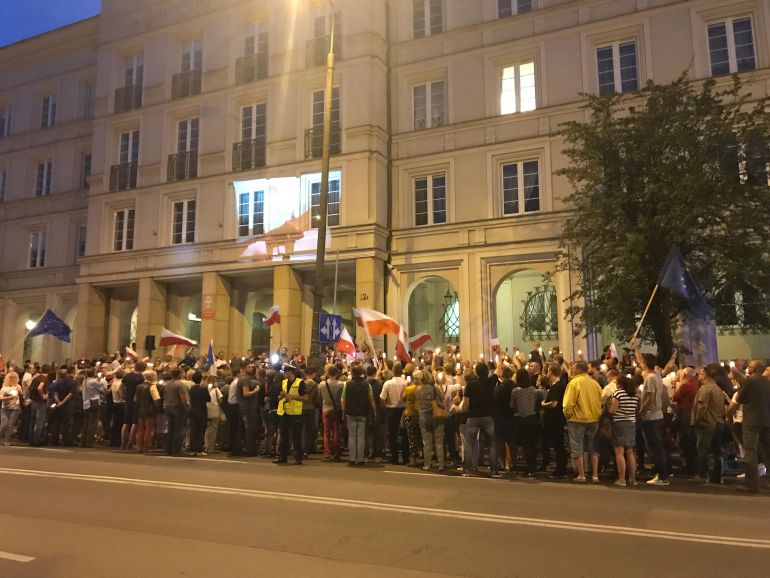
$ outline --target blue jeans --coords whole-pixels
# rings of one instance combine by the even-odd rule
[[[172,406],[166,408],[164,412],[169,417],[169,428],[166,446],[166,451],[168,455],[178,455],[182,452],[187,425],[188,412],[186,408],[179,406]]]
[[[479,449],[479,431],[482,431],[489,445],[489,462],[492,475],[498,473],[498,463],[494,424],[494,419],[491,417],[478,417],[476,418],[468,418],[466,425],[466,447],[464,453],[464,459],[463,468],[465,472],[469,472],[473,466],[473,455],[478,455]]]
[[[657,473],[661,480],[667,480],[668,476],[668,460],[664,444],[663,431],[664,433],[664,419],[659,420],[641,421],[642,429],[645,440],[650,450]]]
[[[32,402],[32,413],[33,417],[32,424],[32,434],[29,441],[34,445],[43,443],[42,437],[46,423],[47,411],[47,402]]]

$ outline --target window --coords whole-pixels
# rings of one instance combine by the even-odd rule
[[[4,202],[6,193],[7,177],[7,170],[0,170],[0,203]]]
[[[92,153],[85,153],[82,157],[81,163],[80,180],[80,185],[81,189],[86,190],[89,188],[88,179],[91,175],[92,161]]]
[[[533,7],[533,0],[498,0],[498,17],[501,18],[532,11]]]
[[[35,196],[38,197],[43,197],[51,194],[52,168],[52,161],[46,161],[37,164]]]
[[[4,107],[0,107],[0,138],[4,138],[10,136],[11,132],[12,118],[12,109],[9,105]]]
[[[91,84],[87,84],[85,87],[84,112],[84,118],[93,118],[95,115],[95,85]]]
[[[31,233],[30,238],[29,264],[30,268],[39,268],[44,267],[46,254],[46,239],[47,235],[46,231],[36,231]]]
[[[756,61],[751,18],[745,16],[744,18],[730,19],[708,25],[708,34],[711,74],[715,76],[756,69]]]
[[[196,200],[184,200],[173,203],[173,221],[172,244],[194,243],[195,233]]]
[[[421,38],[430,35],[439,34],[443,32],[443,0],[413,0],[413,28],[414,38]]]
[[[413,86],[413,116],[414,130],[443,126],[446,122],[445,109],[445,80],[441,80]]]
[[[242,237],[256,235],[260,235],[264,234],[264,214],[265,194],[263,190],[240,193],[238,197],[238,236]]]
[[[325,90],[318,90],[313,92],[312,97],[312,106],[311,119],[312,127],[308,132],[306,139],[306,158],[318,158],[322,156],[323,148],[324,106]],[[330,142],[330,154],[339,154],[341,149],[340,103],[340,91],[339,87],[335,87],[332,92],[331,113]]]
[[[259,140],[264,144],[266,136],[266,103],[259,103],[254,105],[246,106],[242,108],[242,128],[241,141]]]
[[[128,58],[125,63],[125,68],[124,87],[131,87],[135,86],[139,87],[143,86],[144,58],[143,52]]]
[[[327,216],[327,226],[339,226],[340,222],[340,178],[330,173],[328,189]],[[311,212],[312,226],[316,227],[320,218],[320,202],[321,182],[319,180],[311,182],[310,198],[311,204]]]
[[[183,120],[178,123],[178,141],[177,152],[197,152],[199,139],[199,118],[193,118],[191,119]]]
[[[536,212],[540,210],[539,161],[533,160],[513,163],[507,163],[502,166],[503,214],[508,215],[518,214],[522,212]]]
[[[507,66],[502,69],[501,76],[500,103],[500,114],[507,114],[530,111],[537,108],[535,73],[535,63],[531,61],[515,65]]]
[[[182,46],[182,51],[181,72],[184,73],[202,69],[202,40],[198,39],[185,42]]]
[[[596,54],[597,58],[598,86],[600,95],[604,94],[634,92],[639,89],[636,41],[623,42],[597,48]]]
[[[424,225],[445,223],[447,218],[446,211],[446,174],[438,174],[430,176],[418,178],[414,180],[415,219],[415,225],[419,226]]]
[[[136,162],[138,160],[139,146],[139,130],[134,130],[120,134],[120,164],[124,164]]]
[[[57,99],[55,95],[49,95],[51,96],[46,96],[42,99],[41,122],[41,128],[48,128],[53,127],[56,123]]]
[[[77,225],[76,236],[76,258],[80,258],[85,256],[86,252],[87,225],[83,224]]]
[[[259,54],[267,54],[268,48],[268,29],[267,22],[263,21],[258,23],[247,26],[245,30],[244,43],[244,56]]]
[[[113,251],[124,251],[133,250],[134,237],[135,209],[123,209],[115,211],[114,216],[114,234]]]

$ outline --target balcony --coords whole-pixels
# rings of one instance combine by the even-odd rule
[[[259,53],[245,56],[236,60],[236,83],[243,84],[253,82],[262,79],[267,78],[268,74],[268,55]]]
[[[115,94],[115,113],[119,113],[137,109],[142,107],[142,97],[143,85],[130,85],[116,89]]]
[[[323,126],[318,126],[305,130],[305,159],[316,158],[321,158],[323,153]],[[336,155],[341,153],[341,129],[339,121],[331,122],[330,141],[330,155]]]
[[[242,171],[265,167],[266,165],[266,146],[265,139],[262,138],[258,139],[251,139],[238,142],[233,144],[233,171]]]
[[[137,177],[138,161],[133,161],[112,166],[110,170],[110,192],[121,191],[136,188],[137,184]]]
[[[330,35],[325,35],[327,36],[314,38],[308,41],[306,47],[307,52],[306,57],[307,66],[312,67],[325,65],[330,41]],[[342,46],[341,44],[342,38],[340,34],[335,34],[334,45],[334,53],[336,61],[342,59]]]
[[[189,71],[176,74],[172,76],[172,99],[180,99],[199,94],[201,93],[202,77],[202,71],[199,69]]]
[[[169,156],[168,163],[167,182],[174,182],[197,178],[198,150],[184,151]]]

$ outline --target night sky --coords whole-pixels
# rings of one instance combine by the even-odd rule
[[[0,47],[36,35],[98,14],[100,10],[100,0],[0,0]]]

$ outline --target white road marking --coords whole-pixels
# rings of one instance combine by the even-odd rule
[[[361,501],[339,498],[228,487],[207,486],[176,482],[49,471],[0,468],[0,474],[31,477],[48,478],[139,486],[155,489],[170,489],[292,502],[303,503],[319,506],[329,506],[378,511],[390,514],[406,514],[472,521],[537,527],[603,534],[624,535],[636,538],[647,538],[770,550],[770,540],[755,538],[745,538],[649,529],[640,527],[616,526],[547,519],[532,518],[433,508],[410,505]]]
[[[21,563],[27,563],[35,560],[35,558],[27,556],[21,555],[0,551],[0,559],[4,559]]]
[[[422,476],[429,476],[433,473],[433,477],[437,477],[443,479],[479,480],[480,481],[493,481],[498,482],[501,480],[493,478],[475,475],[469,476],[463,476],[459,473],[456,475],[441,475],[442,473],[437,471],[429,472],[421,471],[423,472],[395,471],[386,470],[384,473],[388,474]]]
[[[25,446],[8,446],[8,449],[15,450],[22,450],[41,451],[48,452],[69,453],[73,453],[73,450],[69,449],[49,448],[45,447]]]
[[[209,459],[205,457],[179,456],[174,456],[165,455],[161,456],[154,456],[161,459],[183,460],[186,461],[195,461],[207,463],[222,464],[234,464],[245,465],[251,462],[248,462],[233,460]]]

